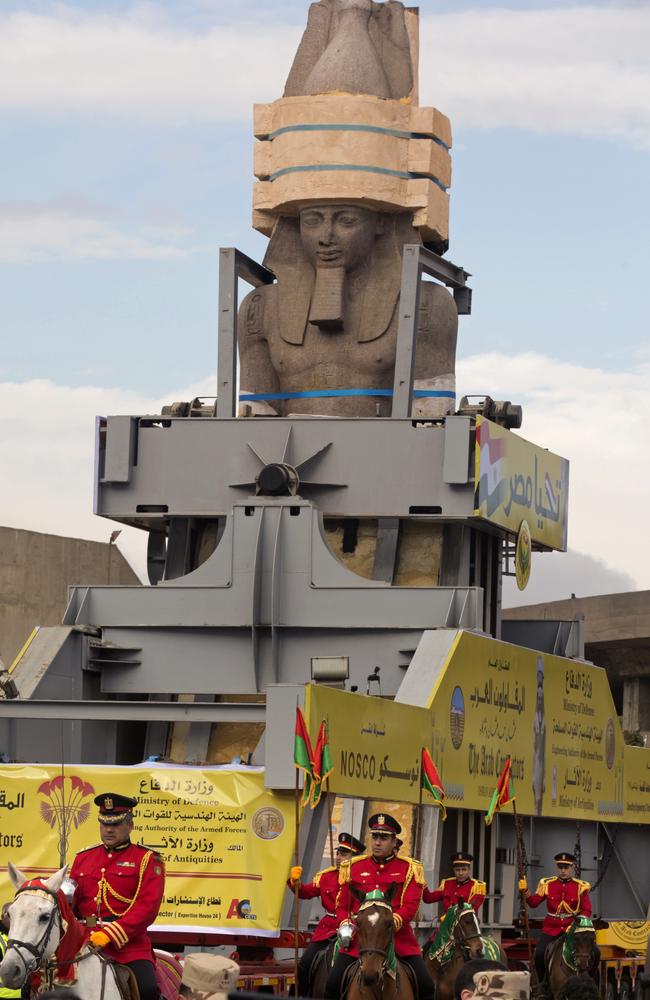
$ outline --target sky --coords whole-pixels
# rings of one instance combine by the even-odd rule
[[[92,457],[95,414],[155,412],[162,403],[215,392],[218,247],[234,245],[260,260],[267,242],[250,228],[252,178],[252,105],[279,97],[306,19],[308,0],[168,0],[164,2],[3,0],[0,9],[0,410],[0,524],[106,540],[114,525],[92,516]],[[485,393],[524,404],[522,435],[570,459],[569,553],[536,556],[530,586],[521,596],[506,581],[506,604],[650,587],[650,536],[642,520],[650,485],[644,443],[650,411],[649,199],[650,137],[650,2],[421,2],[420,100],[450,115],[454,135],[449,258],[472,272],[473,316],[460,318],[457,393]],[[117,543],[139,572],[144,568],[145,535],[127,528]]]

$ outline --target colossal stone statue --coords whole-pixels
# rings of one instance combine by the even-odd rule
[[[238,325],[243,413],[262,415],[388,416],[391,411],[403,245],[426,242],[440,249],[446,239],[447,185],[450,179],[448,122],[437,111],[416,105],[417,17],[399,2],[376,3],[371,0],[322,0],[311,5],[308,25],[295,58],[282,100],[256,108],[257,157],[254,225],[271,236],[264,263],[277,276],[277,284],[256,289],[242,303]],[[454,410],[457,312],[453,298],[443,286],[429,282],[422,284],[416,341],[414,417],[438,418]]]

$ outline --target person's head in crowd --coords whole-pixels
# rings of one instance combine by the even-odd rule
[[[491,970],[474,973],[474,991],[471,995],[474,1000],[529,1000],[530,994],[530,974],[526,971],[512,971]]]
[[[180,986],[180,995],[191,1000],[205,1000],[209,997],[213,997],[217,1000],[226,1000],[228,993],[236,990],[240,971],[239,964],[224,956],[205,953],[191,953],[185,959],[183,966],[183,973]]]
[[[10,909],[11,903],[8,901],[2,904],[0,920],[0,929],[3,933],[8,934],[10,926]]]
[[[598,1000],[599,996],[599,990],[597,985],[593,979],[587,974],[581,974],[569,978],[558,991],[557,1000]]]
[[[501,963],[496,961],[485,959],[475,959],[467,962],[462,967],[455,981],[454,990],[455,1000],[468,1000],[469,996],[473,996],[475,987],[474,978],[474,974],[492,971],[506,971],[505,966]]]

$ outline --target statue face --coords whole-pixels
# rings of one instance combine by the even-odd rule
[[[300,226],[301,238],[308,260],[317,268],[342,268],[347,272],[355,271],[367,263],[377,237],[383,230],[381,219],[378,213],[353,205],[314,205],[302,210],[300,214]]]

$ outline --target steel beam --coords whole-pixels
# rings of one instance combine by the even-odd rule
[[[265,721],[266,705],[262,703],[232,703],[226,702],[210,703],[192,702],[88,701],[13,699],[0,701],[0,719],[46,719],[99,721],[104,720],[121,721],[168,722],[225,722],[258,723]]]
[[[471,313],[471,289],[465,284],[470,274],[460,267],[427,250],[419,244],[408,244],[403,247],[403,255],[393,395],[391,417],[405,420],[411,416],[415,362],[417,325],[422,274],[426,274],[440,281],[452,289],[458,313],[462,315]]]
[[[218,361],[218,377],[217,414],[218,418],[235,418],[237,410],[236,387],[237,351],[237,332],[238,282],[240,278],[255,287],[274,282],[275,274],[234,248],[221,248],[220,252],[219,279]]]

